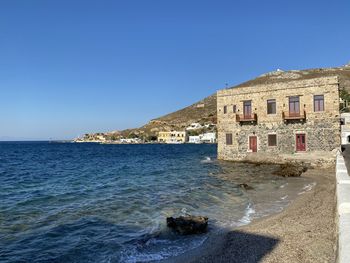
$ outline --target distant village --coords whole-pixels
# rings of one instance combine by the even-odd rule
[[[193,123],[187,127],[183,130],[159,131],[157,136],[151,136],[145,137],[141,135],[132,133],[125,137],[116,132],[102,133],[86,134],[83,136],[74,140],[74,142],[81,143],[90,142],[106,144],[138,144],[151,143],[174,144],[179,144],[190,143],[194,144],[209,143],[217,143],[216,124],[211,123],[207,124]]]

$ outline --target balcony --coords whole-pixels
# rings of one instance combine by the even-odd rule
[[[239,123],[248,122],[257,122],[257,114],[255,113],[251,114],[248,114],[250,115],[244,114],[236,114],[236,122],[241,122]]]
[[[283,111],[282,114],[282,119],[286,121],[291,120],[305,120],[306,118],[306,113],[305,111],[299,112],[295,112]]]

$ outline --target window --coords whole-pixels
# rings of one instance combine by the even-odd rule
[[[314,98],[314,111],[317,112],[324,111],[324,95],[315,95]]]
[[[269,134],[268,137],[268,146],[277,146],[277,135],[275,134]]]
[[[227,106],[224,106],[223,111],[224,109],[224,114],[228,113],[227,112]]]
[[[272,100],[267,100],[267,114],[276,114],[276,100],[274,99],[270,99]]]
[[[300,107],[299,96],[291,96],[293,97],[289,97],[289,112],[290,116],[299,116],[300,114]]]
[[[248,116],[250,117],[252,113],[252,110],[251,101],[244,101],[243,104],[243,112],[244,116]]]
[[[236,113],[236,105],[233,105],[233,113]]]
[[[227,135],[226,133],[226,145],[232,145],[232,133],[228,133]]]

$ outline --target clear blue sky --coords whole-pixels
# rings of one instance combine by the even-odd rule
[[[139,126],[151,119],[187,106],[225,87],[225,83],[234,85],[266,72],[278,69],[295,69],[338,66],[347,63],[350,59],[350,1],[301,0],[287,1],[234,1],[178,0],[174,1],[156,0],[105,1],[71,0],[0,0],[0,139],[67,139],[89,132],[107,131]]]

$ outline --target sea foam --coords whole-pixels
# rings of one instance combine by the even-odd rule
[[[251,203],[249,203],[245,211],[245,213],[243,217],[239,220],[240,225],[245,225],[250,223],[252,219],[251,218],[252,215],[255,214],[256,211],[253,208]]]

